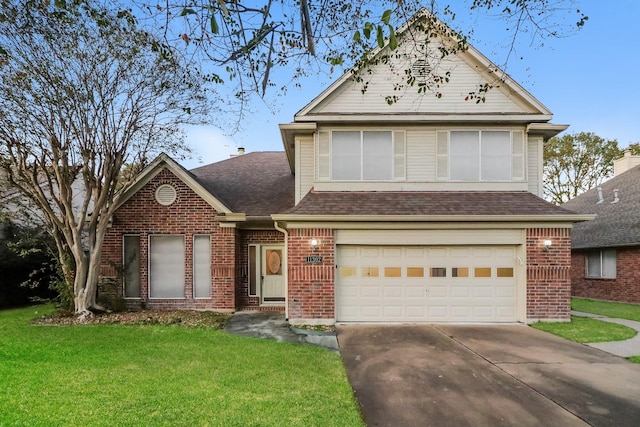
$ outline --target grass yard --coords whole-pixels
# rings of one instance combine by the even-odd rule
[[[619,318],[637,321],[640,321],[640,305],[636,304],[631,304],[608,302],[578,298],[572,298],[572,309],[578,311],[596,314],[614,318]]]
[[[320,348],[235,336],[211,328],[156,325],[117,325],[36,326],[28,324],[32,318],[52,310],[49,305],[0,312],[0,426],[7,426],[267,426],[276,425],[299,426],[363,426],[340,356]]]
[[[571,322],[541,322],[531,325],[536,329],[551,333],[566,339],[581,343],[590,343],[614,341],[625,340],[636,336],[636,331],[626,326],[605,322],[590,318],[572,316]]]

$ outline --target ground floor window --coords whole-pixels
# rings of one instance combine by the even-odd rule
[[[140,291],[140,235],[125,235],[123,238],[123,270],[124,294],[125,298],[138,298],[141,296]]]
[[[211,240],[209,235],[195,235],[193,245],[193,290],[195,298],[211,298]]]
[[[149,294],[150,298],[185,298],[185,249],[184,236],[180,235],[153,235],[149,237]]]
[[[591,278],[616,278],[616,249],[604,249],[602,250],[596,250],[587,253],[586,260],[586,277]]]
[[[258,296],[259,259],[259,252],[258,250],[259,246],[255,245],[249,245],[248,250],[248,292],[249,296]]]

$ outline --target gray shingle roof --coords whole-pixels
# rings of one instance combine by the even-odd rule
[[[244,213],[248,216],[263,216],[285,211],[293,207],[295,182],[284,152],[253,152],[197,168],[190,171],[196,180],[219,200],[234,212]]]
[[[597,214],[597,218],[591,221],[575,224],[572,233],[572,247],[575,249],[640,245],[640,166],[637,166],[601,184],[604,202],[598,204],[599,196],[596,188],[590,190],[563,204],[562,207],[581,213]],[[618,189],[619,199],[618,203],[612,203],[614,199],[614,189]]]
[[[447,216],[464,215],[491,216],[495,215],[514,216],[548,215],[575,216],[574,212],[552,204],[528,192],[522,191],[486,191],[410,192],[312,192],[303,197],[299,204],[285,213],[296,215],[414,215]]]

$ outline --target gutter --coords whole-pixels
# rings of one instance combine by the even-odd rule
[[[284,254],[285,264],[284,269],[285,293],[285,318],[288,322],[289,317],[288,292],[288,284],[289,286],[288,277],[288,233],[286,229],[280,227],[278,221],[274,221],[274,228],[278,231],[283,233],[285,237]]]
[[[542,215],[314,215],[292,214],[280,214],[271,216],[276,221],[317,221],[330,222],[334,221],[351,222],[574,222],[589,221],[595,219],[597,215],[591,214]]]

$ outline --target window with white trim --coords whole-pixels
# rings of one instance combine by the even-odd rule
[[[193,288],[194,298],[211,298],[211,240],[210,235],[206,235],[193,235]]]
[[[520,131],[496,130],[453,130],[437,132],[437,176],[440,180],[463,181],[511,181],[524,180],[524,132]]]
[[[325,131],[317,133],[317,176],[319,180],[348,181],[392,181],[405,179],[405,131],[379,130],[364,131],[356,130],[329,131]]]
[[[607,278],[616,279],[616,249],[604,249],[602,250],[597,250],[586,253],[586,277],[591,278]]]
[[[149,238],[149,294],[150,298],[185,298],[185,244],[183,235],[151,235]]]

